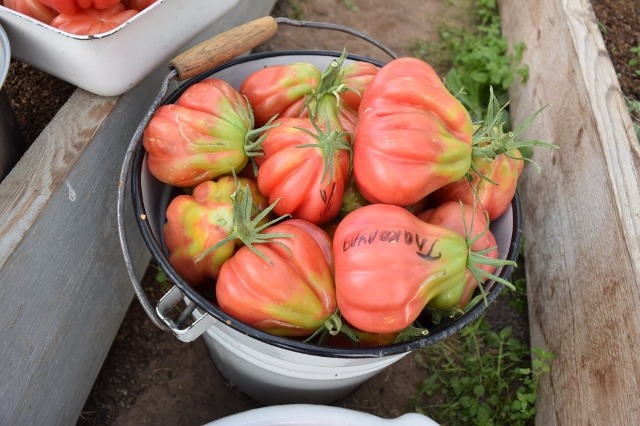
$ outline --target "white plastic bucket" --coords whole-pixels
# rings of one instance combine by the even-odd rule
[[[455,333],[479,317],[488,306],[481,302],[461,316],[431,331],[429,335],[407,342],[380,347],[366,348],[355,347],[341,348],[329,347],[271,335],[244,324],[222,311],[206,294],[189,286],[170,265],[162,239],[162,227],[165,221],[164,213],[175,189],[156,180],[146,167],[146,155],[141,143],[134,154],[131,180],[134,209],[142,235],[153,256],[175,286],[159,303],[155,311],[162,327],[169,329],[182,341],[189,342],[202,335],[219,370],[232,386],[242,393],[263,404],[312,403],[327,403],[343,397],[376,374],[416,349],[435,343]],[[188,81],[166,99],[165,103],[173,103],[189,85],[208,77],[216,77],[227,81],[237,88],[250,73],[267,66],[303,61],[313,63],[323,70],[341,52],[303,51],[299,52],[273,52],[250,55],[236,59]],[[521,234],[520,206],[517,193],[508,211],[500,218],[492,222],[491,229],[497,241],[500,258],[515,260],[519,253]],[[187,303],[186,313],[193,313],[196,322],[184,329],[167,314],[182,301]],[[503,286],[494,283],[487,286],[489,305],[496,298]],[[512,270],[510,266],[499,270],[498,275],[507,280]],[[136,292],[143,305],[148,302],[144,295]],[[369,60],[351,55],[347,60]]]

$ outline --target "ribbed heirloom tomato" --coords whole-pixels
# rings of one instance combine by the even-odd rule
[[[360,330],[375,333],[387,333],[400,331],[413,323],[430,300],[463,282],[466,268],[468,247],[465,239],[455,231],[424,222],[402,207],[384,204],[373,204],[359,208],[348,214],[339,224],[334,234],[333,245],[335,260],[335,280],[337,301],[340,312],[349,323]]]
[[[267,207],[266,198],[259,193],[255,182],[249,179],[224,176],[215,181],[206,181],[195,187],[191,195],[185,194],[173,198],[166,211],[167,220],[163,228],[164,242],[169,252],[169,262],[178,274],[190,284],[196,286],[215,279],[220,271],[221,266],[235,251],[239,243],[234,239],[229,240],[221,246],[207,253],[212,248],[229,237],[233,232],[236,218],[238,213],[233,197],[242,188],[251,194],[254,215]]]
[[[342,220],[335,231],[333,242],[336,294],[339,311],[350,324],[363,331],[374,333],[390,333],[404,330],[416,320],[426,305],[445,294],[450,307],[455,305],[464,289],[468,270],[476,272],[484,264],[516,265],[511,261],[495,259],[485,255],[485,250],[473,251],[473,237],[464,237],[458,232],[448,228],[423,221],[403,207],[385,204],[372,204],[353,211]],[[507,281],[500,277],[490,276],[495,280],[510,285]],[[445,219],[442,224],[450,224]],[[446,295],[451,291],[456,295]]]
[[[81,8],[77,11],[69,14],[65,13],[58,14],[51,22],[50,25],[66,32],[78,35],[93,35],[107,32],[116,28],[137,14],[139,11],[132,9],[126,9],[124,5],[119,2],[109,8],[100,9],[93,7],[85,9]]]
[[[270,66],[254,72],[245,79],[238,90],[247,97],[254,110],[257,125],[262,125],[274,117],[314,117],[321,123],[352,134],[357,118],[357,113],[362,95],[378,70],[378,67],[368,62],[356,61],[343,65],[347,53],[332,61],[324,72],[312,64],[304,62]]]
[[[83,9],[87,9],[91,8],[98,9],[108,9],[121,3],[121,0],[39,0],[44,4],[57,11],[59,14],[72,15],[79,12]]]
[[[327,223],[336,217],[341,209],[344,191],[350,178],[350,147],[343,134],[339,131],[328,129],[313,122],[308,118],[285,118],[274,120],[273,125],[261,142],[262,155],[254,158],[259,165],[257,179],[259,190],[268,197],[270,204],[278,201],[273,211],[278,215],[290,214],[295,218],[301,218],[317,224]]]
[[[445,87],[436,73],[428,63],[415,58],[399,58],[388,63],[380,69],[367,88],[359,107],[359,117],[355,132],[353,163],[353,171],[356,183],[363,196],[373,203],[384,203],[406,206],[416,203],[435,190],[464,176],[469,170],[472,158],[472,138],[473,128],[469,114],[463,106]]]
[[[471,205],[477,203],[478,208],[487,212],[490,220],[497,219],[507,210],[515,194],[519,177],[522,172],[524,164],[521,153],[516,147],[508,152],[500,155],[493,159],[485,158],[475,158],[473,162],[475,169],[469,172],[470,179],[464,177],[437,190],[431,194],[430,199],[440,204],[450,201],[459,201]]]
[[[303,220],[290,219],[266,228],[262,233],[266,236],[280,234],[289,236],[271,239],[257,247],[262,256],[247,247],[240,248],[222,267],[216,285],[216,299],[222,310],[240,321],[271,334],[285,336],[308,336],[323,326],[336,309],[335,289],[332,275],[333,259],[330,240],[327,234],[315,225]]]
[[[143,143],[148,155],[148,166],[151,173],[161,181],[175,186],[188,187],[233,172],[239,172],[248,164],[248,158],[245,151],[245,144],[260,133],[259,129],[254,129],[251,108],[244,97],[225,81],[214,78],[209,78],[188,87],[174,104],[164,105],[157,109],[149,123],[145,129]]]
[[[23,14],[47,24],[50,24],[53,19],[58,15],[58,12],[45,4],[40,0],[4,0],[3,5],[7,8]]]
[[[419,214],[418,218],[432,224],[445,227],[457,232],[466,239],[472,241],[470,250],[476,253],[481,253],[491,259],[498,259],[497,243],[493,234],[489,228],[489,221],[483,210],[476,205],[462,203],[458,201],[449,201]],[[467,306],[480,282],[486,281],[486,276],[474,276],[469,267],[465,273],[465,280],[447,291],[442,293],[430,301],[428,305],[441,309],[447,309],[455,307],[462,308]],[[488,264],[476,265],[481,270],[476,270],[478,274],[485,272],[492,275],[496,269],[495,265]]]

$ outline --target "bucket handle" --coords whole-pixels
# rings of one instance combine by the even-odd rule
[[[349,27],[331,23],[296,20],[284,17],[275,17],[265,16],[233,28],[202,42],[177,56],[169,62],[170,71],[163,81],[160,90],[136,130],[126,151],[119,177],[117,193],[117,222],[120,245],[126,268],[136,296],[146,314],[157,327],[164,331],[171,332],[182,342],[192,342],[218,321],[207,312],[187,328],[180,328],[182,324],[195,308],[195,303],[190,301],[178,320],[174,321],[167,316],[168,312],[184,299],[184,293],[175,285],[161,298],[155,310],[147,296],[137,275],[127,241],[124,214],[126,184],[132,171],[134,153],[141,142],[144,130],[155,112],[165,99],[173,80],[183,80],[194,77],[256,47],[276,34],[278,24],[307,28],[326,29],[347,33],[364,40],[377,47],[394,59],[398,56],[386,46],[364,33]]]
[[[156,313],[166,326],[181,342],[192,342],[214,325],[217,321],[213,316],[206,314],[201,316],[187,327],[181,329],[182,325],[193,312],[196,307],[195,302],[188,300],[177,286],[173,286],[159,301],[156,309]],[[168,313],[178,305],[181,301],[185,301],[186,307],[181,313],[179,318],[175,321],[169,318]]]

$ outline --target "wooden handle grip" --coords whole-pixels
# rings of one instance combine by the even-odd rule
[[[273,17],[267,16],[246,23],[215,36],[197,45],[177,56],[170,62],[170,66],[176,69],[178,81],[194,77],[205,71],[222,64],[252,49],[270,38],[277,33],[277,23]]]

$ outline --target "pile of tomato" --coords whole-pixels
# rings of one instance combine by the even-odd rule
[[[451,94],[429,64],[416,58],[397,58],[380,67],[364,61],[345,61],[346,53],[322,70],[310,63],[301,62],[264,67],[250,74],[237,89],[214,76],[189,85],[175,102],[158,107],[145,130],[143,140],[149,170],[159,181],[183,189],[167,206],[163,237],[172,267],[192,287],[211,290],[220,309],[248,325],[275,335],[304,338],[328,331],[331,335],[343,331],[355,342],[392,342],[414,329],[422,335],[427,327],[417,319],[426,310],[459,314],[484,297],[483,283],[489,278],[510,286],[509,282],[493,274],[498,267],[515,262],[498,259],[497,244],[488,224],[509,209],[524,162],[513,132],[502,132],[501,111],[494,96],[486,120],[474,123],[464,106]]]
[[[107,32],[116,28],[158,0],[0,0],[0,5],[21,13],[66,32],[78,35],[93,35]]]

